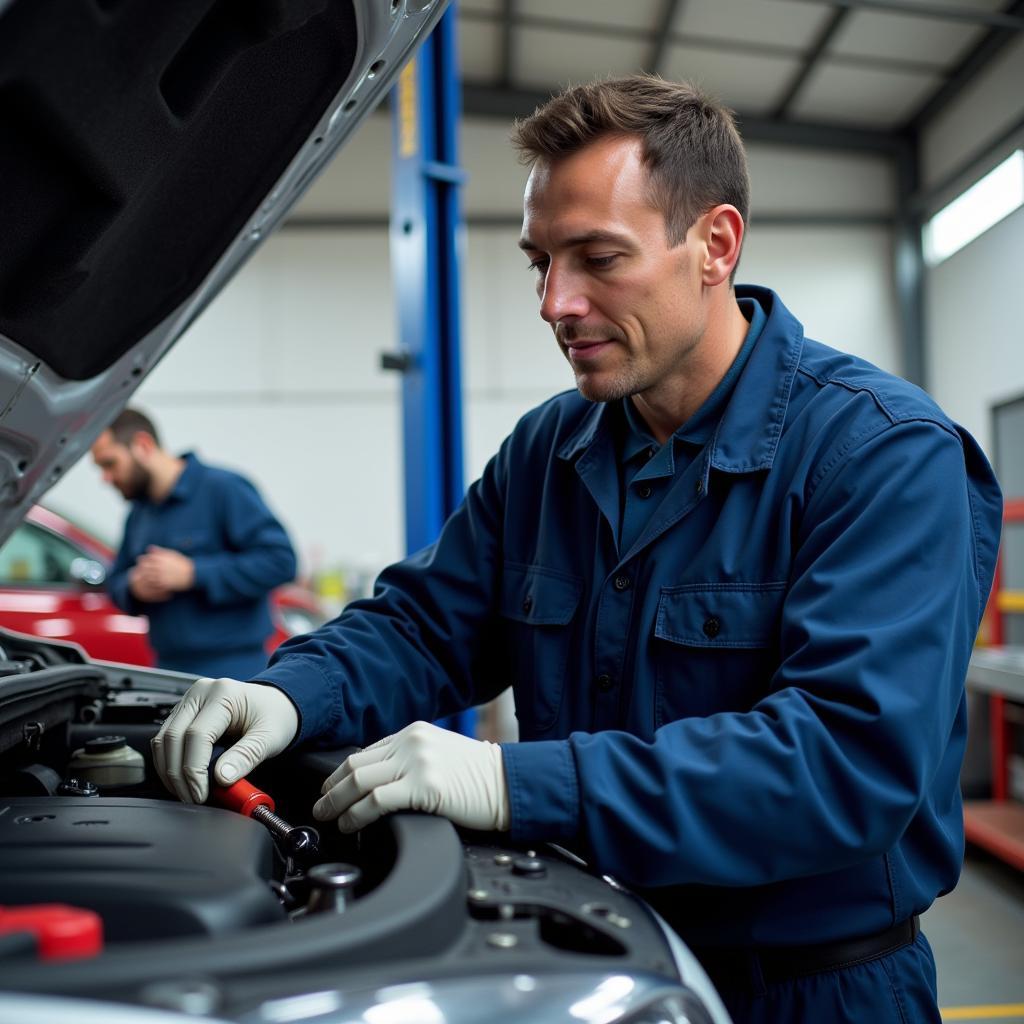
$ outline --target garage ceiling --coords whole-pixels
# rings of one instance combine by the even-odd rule
[[[531,111],[535,102],[568,83],[577,83],[597,76],[647,70],[668,77],[694,79],[738,112],[745,126],[829,126],[841,132],[883,136],[904,135],[916,129],[1024,28],[1024,0],[780,0],[459,0],[459,24],[465,112],[517,116]]]

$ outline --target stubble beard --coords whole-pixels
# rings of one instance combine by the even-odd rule
[[[144,497],[149,491],[152,478],[151,473],[133,459],[132,467],[127,481],[124,486],[120,488],[125,499],[130,501]]]
[[[680,348],[670,366],[659,366],[656,362],[645,366],[640,363],[636,353],[628,352],[625,365],[604,374],[593,374],[593,379],[588,379],[591,375],[588,371],[578,369],[565,353],[566,358],[573,370],[577,389],[584,398],[594,402],[609,402],[657,390],[667,377],[691,356],[701,343],[702,333],[694,333]]]
[[[588,380],[587,371],[578,371],[574,368],[576,387],[582,396],[591,402],[609,402],[618,400],[645,390],[646,384],[635,366],[628,365],[608,379]]]
[[[627,352],[626,365],[605,374],[595,374],[596,379],[590,380],[591,372],[577,367],[570,358],[567,346],[570,342],[584,340],[611,340],[614,345],[624,344],[624,339],[612,331],[598,328],[576,329],[570,325],[555,329],[555,334],[563,353],[574,374],[576,386],[582,396],[591,402],[605,402],[614,401],[635,393],[647,386],[634,362],[632,354]]]

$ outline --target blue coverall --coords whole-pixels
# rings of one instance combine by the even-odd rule
[[[260,677],[290,694],[301,714],[299,741],[365,745],[417,719],[435,719],[514,688],[521,742],[503,745],[514,841],[558,841],[644,894],[692,946],[753,948],[827,943],[879,933],[923,910],[956,884],[964,848],[958,776],[966,739],[965,673],[995,567],[1002,500],[990,467],[974,440],[913,385],[809,339],[774,292],[738,286],[737,297],[759,302],[766,319],[707,444],[674,475],[644,526],[626,550],[618,550],[622,496],[614,428],[623,410],[565,392],[524,416],[433,544],[381,573],[373,598],[354,603],[320,630],[282,645]],[[934,963],[923,934],[911,945],[867,964],[722,995],[737,1021],[937,1021]]]
[[[132,502],[121,545],[106,584],[111,598],[123,611],[149,616],[149,639],[161,668],[209,676],[250,677],[267,665],[264,644],[274,629],[267,600],[270,590],[295,578],[296,558],[287,534],[249,481],[229,470],[208,466],[187,452],[185,468],[168,497],[157,504],[143,497]],[[129,592],[128,572],[151,544],[183,553],[193,560],[195,575],[193,587],[163,602],[141,603]]]

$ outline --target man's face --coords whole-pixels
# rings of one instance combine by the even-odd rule
[[[94,462],[101,471],[103,481],[115,487],[128,501],[144,496],[150,485],[150,473],[141,465],[128,446],[116,441],[111,431],[105,430],[94,443],[91,450]]]
[[[694,226],[680,246],[668,247],[664,215],[653,203],[647,171],[641,161],[641,140],[631,137],[612,137],[598,140],[574,154],[554,162],[537,161],[526,187],[521,245],[536,272],[541,317],[552,326],[557,341],[574,372],[578,389],[589,400],[606,401],[642,392],[655,401],[686,385],[687,358],[704,334],[706,314],[701,305],[700,245],[693,245]]]

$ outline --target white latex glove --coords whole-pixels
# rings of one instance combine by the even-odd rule
[[[439,814],[460,825],[477,830],[506,831],[510,826],[509,800],[500,745],[472,739],[422,721],[417,722],[346,759],[324,782],[321,799],[313,806],[313,817],[322,821],[338,818],[338,828],[345,833],[359,830],[387,813],[405,809]]]
[[[228,678],[200,678],[189,690],[171,713],[151,743],[155,767],[165,786],[185,803],[205,803],[209,793],[208,770],[214,742],[224,735],[239,740],[218,759],[214,772],[217,783],[228,785],[246,775],[258,764],[284,750],[294,738],[299,726],[299,714],[291,699],[281,690],[271,685],[243,682]]]

